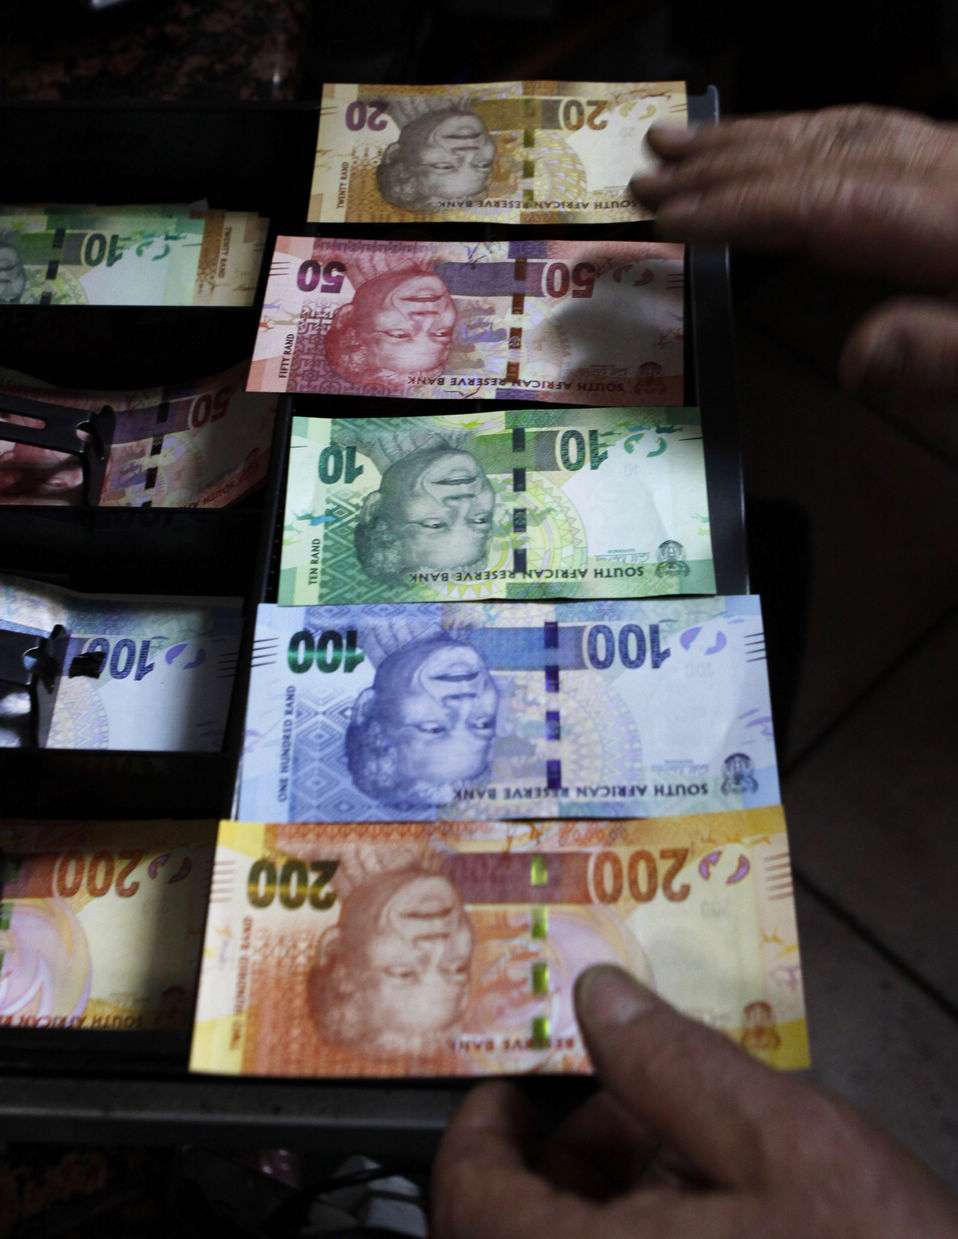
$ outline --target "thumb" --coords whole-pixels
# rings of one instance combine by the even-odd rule
[[[911,404],[917,399],[933,400],[958,397],[958,306],[938,299],[919,297],[898,297],[879,305],[856,325],[845,344],[839,363],[839,378],[845,387],[868,398],[894,403],[907,399]]]
[[[605,1089],[677,1151],[686,1156],[719,1184],[746,1187],[767,1183],[775,1166],[793,1162],[796,1127],[812,1118],[810,1112],[834,1104],[815,1091],[770,1069],[733,1044],[727,1037],[685,1017],[640,985],[628,972],[607,964],[588,969],[578,979],[575,991],[576,1012],[594,1067]]]

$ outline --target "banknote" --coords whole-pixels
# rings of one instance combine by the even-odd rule
[[[334,84],[324,85],[308,220],[324,223],[383,222],[419,220],[546,224],[597,223],[640,220],[650,215],[633,201],[627,187],[631,175],[656,163],[643,143],[649,126],[659,121],[686,122],[686,84],[679,82],[608,84],[588,82],[527,81],[523,82],[415,86]]]
[[[189,1029],[191,1020],[216,830],[214,822],[0,822],[0,1027],[103,1029]]]
[[[642,817],[760,807],[780,802],[759,600],[754,596],[544,603],[435,603],[300,607],[259,605],[236,817],[246,820],[295,822],[546,817]]]
[[[56,692],[47,748],[188,751],[219,751],[222,746],[242,628],[241,599],[233,598],[87,595],[9,576],[0,578],[0,628],[44,638],[59,624],[69,634],[61,665],[54,669]],[[22,746],[29,702],[23,692],[0,698],[0,747]]]
[[[677,405],[683,404],[683,247],[646,242],[526,240],[512,242],[382,241],[280,236],[276,241],[248,384],[250,390],[452,399],[482,398],[600,406]]]
[[[78,456],[38,446],[3,441],[3,422],[31,425],[36,419],[2,411],[5,394],[97,412],[107,405],[116,417],[99,506],[222,507],[238,500],[261,484],[266,477],[277,397],[245,391],[246,361],[226,371],[197,381],[135,391],[88,391],[55,387],[12,372],[0,370],[0,504],[80,505],[83,501],[83,472]]]
[[[639,821],[455,822],[301,825],[223,822],[219,830],[202,962],[191,1061],[192,1070],[253,1075],[338,1076],[465,1076],[529,1072],[587,1072],[590,1063],[573,1014],[572,989],[576,976],[589,965],[610,961],[627,968],[681,1010],[723,1031],[779,1068],[808,1066],[808,1049],[788,847],[782,809],[777,807]]]
[[[180,305],[251,305],[255,294],[269,221],[252,213],[169,207],[132,209],[84,206],[80,207],[5,208],[0,219],[0,304]]]
[[[715,592],[700,416],[697,409],[546,409],[528,408],[394,418],[294,418],[289,456],[278,602],[287,604],[593,597],[628,597]]]

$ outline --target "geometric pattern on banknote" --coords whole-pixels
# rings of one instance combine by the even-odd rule
[[[345,735],[350,719],[352,702],[340,700],[337,708],[335,694],[318,692],[313,694],[297,693],[295,718],[297,739],[291,766],[290,815],[296,820],[309,822],[318,811],[327,820],[348,820],[359,795],[345,766]]]
[[[92,683],[82,680],[74,679],[70,686],[70,693],[60,695],[57,701],[48,742],[50,747],[87,750],[107,748],[109,741],[109,714]]]

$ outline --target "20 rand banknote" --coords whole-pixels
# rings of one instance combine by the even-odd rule
[[[293,418],[278,601],[283,604],[594,597],[630,597],[713,592],[715,588],[700,421],[697,409],[560,410],[526,409],[410,418]]]
[[[684,275],[682,246],[643,242],[527,240],[513,242],[379,241],[281,236],[277,237],[247,389],[439,399],[491,399],[602,406],[679,405],[683,404]]]
[[[759,600],[746,596],[638,601],[543,603],[406,604],[299,608],[262,604],[258,610],[237,816],[247,820],[346,821],[572,816],[637,817],[776,805],[779,795]]]
[[[411,219],[474,220],[503,223],[602,223],[643,219],[649,215],[632,199],[627,187],[631,175],[654,162],[643,141],[650,124],[663,120],[681,124],[686,118],[686,86],[680,82],[607,84],[587,82],[530,81],[525,82],[415,86],[334,84],[324,86],[308,219],[325,223],[403,221]]]
[[[804,1067],[808,1053],[788,848],[782,811],[778,808],[643,821],[450,822],[281,826],[231,822],[220,826],[203,956],[191,1061],[192,1070],[255,1075],[344,1076],[466,1076],[524,1072],[585,1072],[590,1068],[572,1008],[572,985],[583,968],[602,961],[623,965],[681,1009],[720,1029],[777,1067]]]

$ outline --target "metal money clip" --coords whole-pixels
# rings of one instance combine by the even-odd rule
[[[0,413],[14,413],[43,422],[42,427],[26,426],[0,419],[0,439],[44,448],[80,457],[83,471],[83,497],[86,507],[98,506],[116,423],[116,416],[111,406],[105,405],[98,411],[90,411],[7,394],[0,390]],[[85,439],[79,434],[81,430],[87,433]]]
[[[57,623],[48,636],[40,636],[8,629],[0,628],[0,699],[11,694],[26,693],[29,699],[29,714],[24,716],[23,725],[27,741],[32,747],[45,747],[49,734],[54,706],[70,635],[66,628]]]

